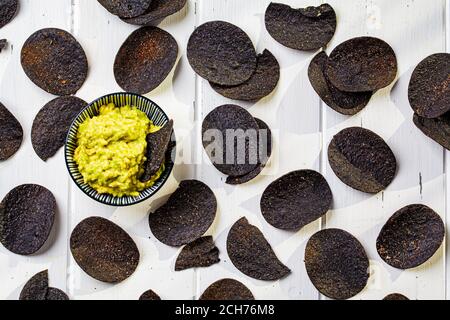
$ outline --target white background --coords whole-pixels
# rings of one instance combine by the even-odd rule
[[[412,299],[445,299],[447,294],[447,272],[444,244],[429,262],[415,269],[404,271],[393,269],[380,260],[376,252],[375,240],[381,227],[394,211],[407,204],[422,203],[429,205],[445,219],[449,212],[446,204],[450,196],[446,186],[449,178],[450,156],[438,145],[427,138],[414,127],[407,97],[407,87],[413,68],[429,54],[446,51],[450,30],[446,24],[449,19],[449,2],[444,0],[329,0],[338,15],[338,29],[328,49],[351,37],[367,35],[381,37],[395,49],[399,64],[397,83],[376,93],[367,107],[357,115],[350,117],[339,115],[322,103],[310,85],[307,76],[307,67],[315,53],[291,50],[275,42],[264,28],[264,12],[270,0],[189,0],[186,9],[163,21],[160,26],[175,37],[180,47],[179,62],[161,87],[148,95],[174,119],[178,141],[178,160],[186,161],[177,165],[169,182],[155,197],[139,205],[119,209],[98,204],[79,191],[69,178],[61,151],[45,163],[38,158],[31,145],[30,133],[33,120],[40,108],[54,97],[35,86],[25,75],[20,65],[20,50],[25,40],[34,32],[45,27],[58,27],[71,32],[83,46],[88,57],[90,69],[87,81],[76,95],[88,101],[108,93],[121,91],[113,78],[114,57],[124,40],[136,27],[125,23],[109,13],[94,0],[21,0],[21,8],[17,17],[0,31],[0,38],[8,38],[10,46],[0,54],[0,100],[18,119],[24,128],[24,141],[19,151],[11,159],[0,163],[0,200],[11,188],[24,183],[39,183],[54,192],[58,203],[58,216],[52,237],[40,253],[29,257],[16,256],[0,246],[0,299],[16,299],[25,282],[36,273],[49,268],[50,285],[65,290],[72,299],[137,299],[146,289],[153,289],[164,299],[196,299],[210,283],[225,277],[235,278],[246,284],[258,299],[323,299],[308,279],[303,262],[304,247],[308,238],[322,227],[338,227],[349,231],[363,243],[371,262],[371,276],[367,288],[354,299],[380,299],[390,292],[400,292]],[[215,107],[232,101],[215,94],[206,81],[195,76],[186,59],[186,43],[195,26],[207,21],[220,19],[241,26],[249,35],[260,53],[267,47],[278,59],[281,66],[281,79],[278,87],[272,95],[255,104],[236,102],[269,124],[275,135],[275,153],[262,175],[249,184],[238,186],[226,186],[222,175],[205,160],[199,137],[199,127],[194,124]],[[181,180],[194,177],[207,183],[215,192],[219,205],[216,221],[208,233],[213,235],[221,252],[221,263],[209,268],[174,272],[174,263],[179,250],[162,245],[152,236],[147,223],[147,214],[163,203]],[[366,195],[347,187],[335,177],[327,162],[326,147],[333,135],[343,128],[356,125],[371,129],[383,137],[395,152],[399,165],[397,176],[387,190],[375,196]],[[90,278],[75,264],[68,249],[70,232],[80,220],[93,215],[109,218],[127,230],[136,242],[141,252],[141,261],[134,275],[117,285],[104,284]],[[311,168],[322,172],[330,184],[334,195],[333,209],[324,218],[309,225],[297,233],[276,230],[265,222],[259,210],[260,194],[270,182],[287,172],[304,168]],[[263,231],[281,260],[293,270],[292,274],[279,282],[264,282],[251,279],[239,272],[228,259],[225,248],[226,236],[231,225],[243,215]],[[282,2],[298,7],[325,3],[318,0],[291,0]]]

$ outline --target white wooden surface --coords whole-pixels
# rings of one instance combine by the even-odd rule
[[[31,257],[15,256],[0,246],[0,299],[16,299],[24,283],[37,272],[49,267],[51,285],[66,290],[73,299],[137,299],[142,292],[150,288],[159,293],[163,299],[196,299],[210,283],[221,278],[230,277],[240,280],[250,288],[258,299],[323,299],[306,276],[303,261],[304,247],[307,240],[313,233],[325,227],[339,227],[351,232],[362,242],[371,260],[371,276],[368,287],[354,299],[379,299],[389,292],[400,292],[412,299],[445,299],[448,287],[444,247],[424,266],[403,272],[391,268],[381,261],[375,250],[375,239],[382,225],[394,211],[409,203],[425,203],[445,217],[450,193],[447,188],[450,177],[450,155],[415,129],[412,123],[412,113],[407,100],[407,87],[412,70],[418,62],[431,53],[448,51],[450,11],[447,0],[330,0],[338,15],[338,28],[327,52],[343,41],[354,36],[371,35],[382,38],[393,46],[399,62],[399,72],[396,84],[377,93],[364,111],[353,117],[340,116],[322,103],[310,86],[307,76],[307,67],[314,54],[291,50],[275,42],[264,28],[264,12],[270,0],[190,0],[183,11],[163,21],[160,26],[175,36],[180,48],[179,60],[174,70],[162,85],[148,96],[162,106],[175,121],[178,140],[177,165],[169,182],[154,198],[133,207],[116,209],[98,204],[80,192],[69,179],[64,163],[62,150],[45,164],[36,156],[31,146],[30,133],[32,122],[39,109],[53,97],[32,84],[26,77],[20,65],[20,49],[26,38],[38,29],[52,26],[71,31],[85,49],[90,65],[89,77],[77,96],[89,101],[107,93],[121,91],[113,79],[112,66],[116,52],[127,36],[136,28],[111,15],[94,0],[21,0],[21,12],[12,22],[0,30],[0,38],[7,38],[12,46],[0,54],[0,99],[18,118],[24,129],[24,142],[18,153],[10,160],[0,163],[0,198],[17,185],[30,182],[39,183],[50,189],[57,198],[59,212],[55,231],[45,250]],[[216,19],[229,21],[243,28],[250,35],[259,53],[267,47],[278,59],[282,68],[280,84],[272,95],[255,104],[233,102],[214,93],[207,82],[195,76],[187,61],[185,51],[188,38],[195,26]],[[208,233],[213,235],[221,252],[222,263],[208,268],[174,273],[173,269],[178,250],[163,245],[152,236],[147,223],[147,213],[164,202],[180,180],[196,177],[205,182],[215,191],[219,204],[217,219]],[[230,102],[246,107],[255,116],[267,122],[274,132],[275,151],[268,168],[252,183],[234,187],[224,185],[224,178],[210,164],[201,147],[199,122],[215,107]],[[399,171],[393,183],[386,191],[375,196],[368,196],[347,187],[337,179],[329,167],[325,149],[333,135],[343,128],[354,125],[363,126],[380,134],[392,148],[399,162]],[[129,232],[141,251],[141,262],[135,274],[119,285],[106,285],[92,279],[82,272],[68,253],[68,241],[71,230],[82,218],[97,215],[113,220]],[[270,182],[289,171],[304,168],[311,168],[322,172],[329,182],[334,194],[333,210],[324,218],[295,233],[280,231],[267,224],[260,214],[259,203],[261,193]],[[231,225],[243,215],[262,230],[280,258],[294,273],[279,282],[256,281],[240,273],[229,261],[225,247],[226,236]],[[319,0],[280,0],[298,8],[323,3]]]

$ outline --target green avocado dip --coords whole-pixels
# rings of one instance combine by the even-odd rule
[[[101,194],[110,194],[117,197],[130,196],[138,196],[141,191],[152,186],[161,175],[164,170],[164,164],[159,170],[148,182],[141,182],[140,178],[144,171],[144,166],[147,143],[146,138],[148,134],[158,131],[160,127],[153,125],[145,113],[134,107],[129,106],[117,107],[113,104],[100,106],[99,115],[85,120],[79,127],[77,135],[78,146],[75,151],[74,159],[78,165],[79,171],[83,177],[85,182]]]

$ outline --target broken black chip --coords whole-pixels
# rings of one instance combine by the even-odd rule
[[[12,113],[0,102],[0,162],[8,159],[16,153],[20,147],[22,143],[23,137],[23,130],[21,125]]]
[[[283,264],[277,257],[274,251],[260,230],[256,227],[250,224],[246,218],[241,218],[230,229],[227,239],[227,250],[230,260],[237,269],[246,275],[257,280],[272,281],[278,280],[283,278],[290,274],[290,269]]]
[[[277,3],[270,3],[265,14],[265,22],[266,28],[270,35],[278,42],[285,46],[293,49],[309,51],[315,50],[326,46],[333,36],[336,30],[337,21],[334,9],[328,4],[323,4],[317,7],[311,7],[295,9],[285,4]]]
[[[175,271],[180,271],[192,268],[204,267],[208,267],[212,265],[220,262],[219,255],[219,250],[215,245],[212,236],[206,236],[196,240],[191,243],[186,245],[182,250],[177,258],[175,265]]]
[[[59,289],[50,287],[49,286],[48,269],[38,273],[31,278],[24,286],[20,294],[19,299],[20,300],[70,300],[66,293]]]
[[[144,164],[144,173],[140,178],[141,182],[147,182],[160,170],[161,166],[164,162],[169,145],[172,136],[173,128],[173,120],[171,120],[166,124],[159,130],[155,132],[148,135],[146,139],[147,141],[146,160]]]

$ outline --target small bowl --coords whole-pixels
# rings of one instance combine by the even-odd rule
[[[165,183],[168,179],[174,166],[172,155],[176,153],[175,133],[172,134],[171,142],[166,156],[165,169],[160,178],[156,181],[154,185],[140,192],[139,196],[134,197],[130,196],[116,197],[109,194],[101,194],[85,183],[76,163],[73,158],[75,150],[77,147],[77,134],[79,125],[89,117],[91,118],[98,115],[100,107],[113,102],[118,108],[127,105],[135,106],[140,110],[147,114],[148,118],[156,125],[161,126],[165,125],[170,119],[166,114],[156,103],[145,97],[131,93],[114,93],[99,98],[83,109],[73,122],[70,128],[66,139],[65,150],[65,155],[66,165],[70,175],[75,183],[86,195],[99,202],[107,205],[116,206],[127,206],[136,204],[145,200],[153,196]]]

